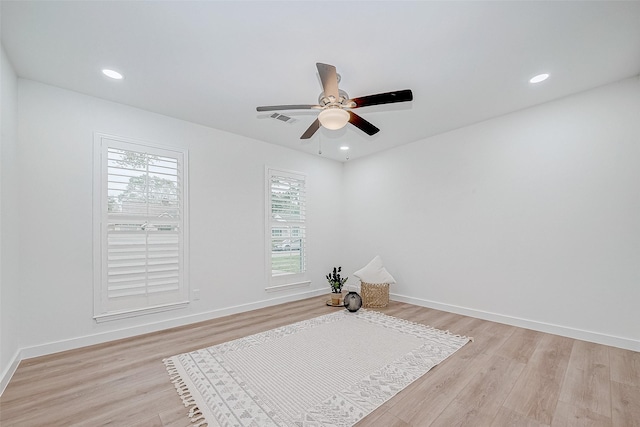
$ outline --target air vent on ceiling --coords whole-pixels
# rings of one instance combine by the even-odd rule
[[[275,113],[270,116],[270,117],[290,124],[296,121],[294,118],[284,115],[277,113]]]

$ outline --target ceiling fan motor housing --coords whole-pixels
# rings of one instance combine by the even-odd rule
[[[339,98],[336,100],[331,96],[326,97],[324,91],[320,93],[318,98],[318,102],[320,106],[325,107],[329,105],[338,105],[343,107],[348,106],[346,101],[350,100],[349,99],[349,95],[343,90],[339,90]]]

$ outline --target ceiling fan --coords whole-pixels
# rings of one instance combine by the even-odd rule
[[[371,136],[379,132],[378,128],[352,111],[351,109],[383,104],[413,101],[412,90],[403,90],[383,93],[350,99],[346,92],[338,88],[339,78],[335,66],[321,63],[316,63],[323,89],[319,97],[317,105],[310,104],[265,106],[257,107],[257,111],[262,112],[268,111],[287,110],[316,109],[321,110],[318,117],[302,135],[300,139],[309,139],[321,126],[333,130],[339,129],[350,123]]]

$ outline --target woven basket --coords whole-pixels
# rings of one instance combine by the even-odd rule
[[[361,282],[361,295],[364,308],[377,308],[386,307],[389,302],[389,283],[378,284],[374,284],[363,282]]]

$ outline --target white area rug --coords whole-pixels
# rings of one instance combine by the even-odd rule
[[[163,361],[185,405],[191,408],[189,413],[194,426],[297,426],[351,426],[367,415],[464,345],[469,339],[372,311],[362,310],[354,313],[344,310],[192,352],[173,356]]]

